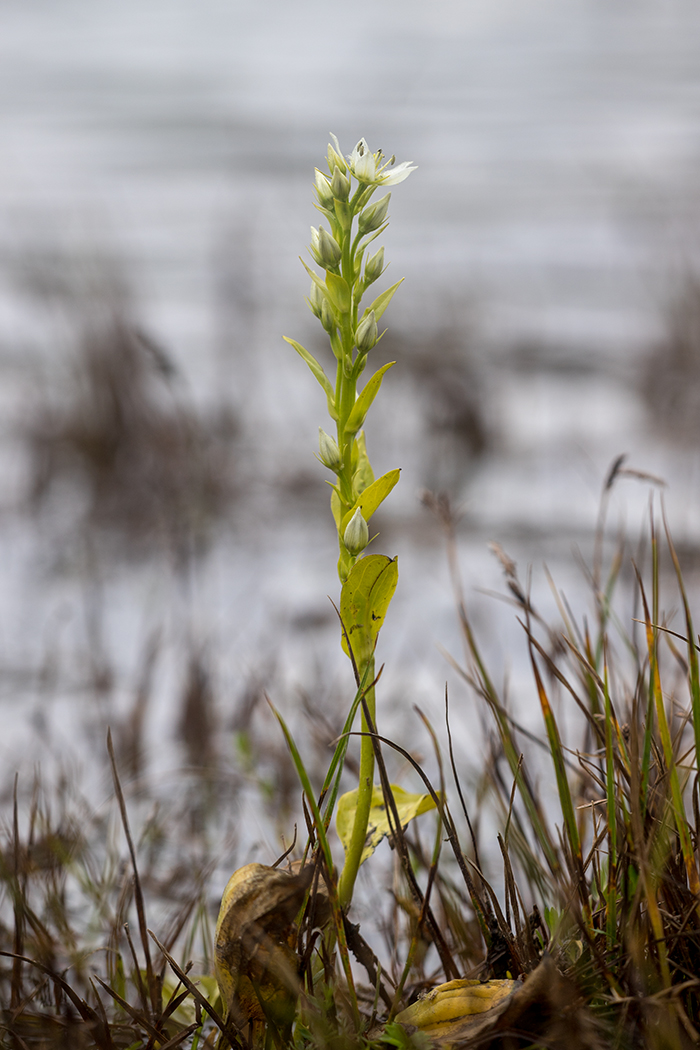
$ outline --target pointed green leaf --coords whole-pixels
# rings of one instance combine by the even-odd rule
[[[332,514],[338,530],[340,530],[341,512],[341,504],[337,489],[334,485],[331,495],[330,503]]]
[[[360,864],[372,854],[383,838],[392,832],[382,791],[379,786],[374,786],[366,838]],[[410,822],[422,813],[435,809],[435,803],[430,794],[419,795],[407,792],[399,786],[391,784],[391,789],[403,830]],[[351,839],[359,790],[355,789],[339,797],[337,808],[336,826],[338,835],[346,851]]]
[[[308,274],[319,289],[331,302],[325,282],[307,265],[303,258],[299,257],[301,262]]]
[[[400,476],[400,469],[394,469],[370,484],[359,496],[356,502],[342,520],[340,530],[342,533],[357,509],[361,510],[363,518],[368,521],[386,497],[396,485]]]
[[[375,231],[362,240],[361,247],[361,251],[364,252],[368,245],[377,238],[385,231],[389,224],[388,221],[383,224]]]
[[[352,210],[348,202],[337,200],[334,201],[335,217],[342,230],[349,231],[352,224],[353,214]]]
[[[375,480],[373,471],[367,454],[365,440],[364,431],[361,431],[357,434],[354,447],[357,451],[357,462],[353,477],[353,483],[355,491],[360,494],[372,484]]]
[[[403,278],[384,292],[380,294],[364,312],[364,317],[373,309],[377,321],[379,320],[389,305],[393,296],[403,280]]]
[[[381,367],[368,381],[359,395],[351,411],[345,426],[346,433],[356,433],[362,426],[370,407],[380,388],[384,375],[396,362],[392,361]]]
[[[310,352],[293,339],[287,337],[283,337],[285,341],[293,347],[306,363],[314,376],[323,389],[326,394],[329,414],[335,421],[339,418],[335,407],[335,395],[332,387],[322,367]]]
[[[340,314],[346,313],[350,310],[351,300],[350,288],[344,278],[327,270],[326,275],[326,286],[329,297],[333,305]]]
[[[384,555],[370,555],[363,558],[354,565],[341,589],[340,612],[345,631],[342,638],[343,650],[350,655],[345,634],[347,632],[358,666],[364,667],[372,654],[376,640],[398,581],[398,558],[391,559]]]

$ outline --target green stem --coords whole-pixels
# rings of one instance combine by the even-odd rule
[[[353,366],[353,350],[359,302],[355,299],[362,286],[356,285],[355,258],[360,235],[352,239],[352,220],[342,233],[342,246],[341,275],[353,293],[350,308],[341,319],[340,328],[341,352],[339,356],[336,385],[336,403],[338,410],[338,443],[343,465],[338,477],[342,519],[351,509],[355,501],[352,458],[355,434],[345,434],[347,421],[356,401],[358,374]],[[338,887],[338,897],[341,908],[346,911],[350,905],[366,839],[374,782],[374,751],[372,741],[368,736],[362,735],[357,805],[351,838]],[[350,203],[350,212],[353,219],[369,198],[374,188],[359,186]],[[371,654],[368,658],[358,660],[358,670],[362,680],[371,684],[374,679],[374,659]],[[366,691],[365,698],[371,721],[375,721],[376,700],[373,686]],[[354,557],[349,561],[341,532],[339,540],[341,562],[348,570],[354,562]],[[365,653],[372,652],[371,640],[363,640],[367,643],[357,648]],[[364,735],[369,730],[363,709],[361,724]]]
[[[350,843],[347,849],[345,861],[338,885],[338,895],[341,908],[346,911],[352,899],[353,891],[365,844],[372,799],[374,776],[374,751],[372,739],[366,735],[361,737],[361,749],[357,804]],[[365,698],[372,722],[375,722],[376,704],[375,691],[373,685],[366,693]],[[367,670],[366,680],[370,682],[374,681],[374,658],[370,657],[369,662],[359,670],[361,675]],[[370,731],[363,709],[361,726],[364,735]]]

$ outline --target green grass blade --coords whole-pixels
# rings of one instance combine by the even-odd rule
[[[347,983],[354,1020],[358,1031],[360,1027],[360,1016],[346,939],[342,912],[339,904],[332,855],[324,824],[309,777],[293,738],[281,714],[270,704],[284,735],[301,784],[312,812],[316,831],[326,865],[328,876],[327,885],[331,909],[333,916],[338,947]]]
[[[604,649],[603,657],[604,665],[605,738],[606,772],[606,799],[608,838],[608,874],[606,898],[606,936],[608,951],[612,953],[617,943],[617,812],[618,807],[613,742],[614,717],[609,689],[607,655]]]
[[[583,862],[580,838],[574,807],[567,776],[565,759],[557,725],[531,646],[530,651],[532,667],[550,748],[550,752],[554,767],[560,804],[571,855],[574,860],[580,889],[582,893],[582,902],[587,902],[587,894],[584,889]]]
[[[696,768],[700,770],[700,673],[697,648],[694,641],[695,635],[692,618],[683,579],[679,560],[671,537],[669,528],[664,514],[664,523],[668,545],[674,567],[683,604],[686,624],[690,695],[696,757]]]

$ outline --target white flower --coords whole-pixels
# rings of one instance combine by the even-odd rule
[[[359,182],[374,185],[395,185],[407,178],[416,167],[411,161],[403,162],[394,168],[395,157],[385,161],[381,150],[376,153],[371,152],[366,141],[363,137],[358,143],[348,159],[351,172]]]

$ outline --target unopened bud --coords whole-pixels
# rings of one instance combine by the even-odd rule
[[[365,286],[368,286],[379,278],[384,268],[384,247],[380,247],[375,254],[368,258],[365,264],[364,277]]]
[[[336,320],[331,307],[327,299],[323,297],[320,316],[321,323],[324,329],[329,335],[333,333],[337,327]]]
[[[337,268],[342,255],[340,247],[332,235],[322,227],[316,232],[312,226],[312,248],[315,247],[317,256],[316,261],[320,265],[325,269],[333,269]],[[314,233],[316,233],[315,242],[314,239]]]
[[[391,194],[389,193],[375,203],[370,205],[360,213],[358,221],[358,228],[360,233],[364,235],[377,229],[382,225],[386,218]]]
[[[373,348],[377,341],[378,335],[375,313],[372,309],[363,319],[358,326],[355,335],[355,344],[359,354],[363,355],[369,352]]]
[[[339,448],[335,440],[321,428],[319,426],[319,457],[322,463],[331,470],[337,473],[342,466],[342,461]]]
[[[326,208],[332,208],[334,195],[332,191],[329,181],[323,173],[316,169],[315,176],[315,186],[318,198],[321,205]]]
[[[336,167],[344,174],[346,173],[347,167],[339,146],[338,139],[331,132],[331,137],[333,140],[333,144],[328,144],[327,157],[330,172],[333,172]]]
[[[333,198],[345,202],[348,198],[350,190],[350,181],[340,169],[336,167],[333,173],[330,186]]]
[[[354,557],[360,554],[365,548],[369,541],[369,533],[368,526],[359,508],[358,508],[346,526],[343,538],[344,545],[349,553]]]
[[[309,248],[311,254],[315,262],[320,266],[322,266],[322,262],[319,247],[319,232],[313,225],[311,228],[311,242]]]
[[[312,312],[317,318],[321,319],[323,304],[325,302],[325,298],[315,281],[312,281],[309,296],[307,301]]]

